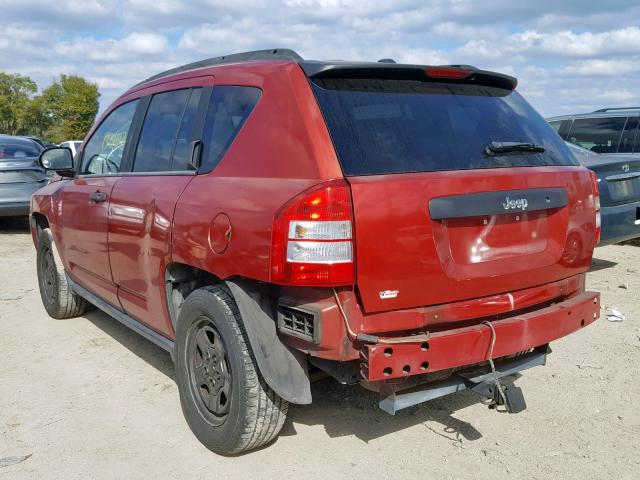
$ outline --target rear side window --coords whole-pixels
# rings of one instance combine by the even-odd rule
[[[637,134],[639,119],[639,117],[628,117],[620,142],[618,150],[619,153],[630,153],[634,152],[634,143],[635,145],[635,151],[640,153],[640,150],[637,145],[639,140]]]
[[[574,120],[568,140],[572,143],[597,153],[617,153],[618,147],[626,121],[626,117],[602,117],[600,118],[580,118]]]
[[[200,96],[200,89],[183,89],[153,95],[145,117],[137,147],[133,169],[136,172],[153,172],[187,170],[187,159],[193,121],[197,111],[197,107]]]
[[[483,86],[424,82],[408,80],[348,79],[325,79],[315,81],[312,85],[333,140],[344,174],[349,176],[434,171],[493,168],[518,166],[575,165],[575,160],[564,143],[542,117],[515,91]],[[493,141],[534,143],[545,148],[543,153],[513,153],[497,156],[486,156],[485,147]]]
[[[206,117],[202,141],[203,145],[202,170],[207,171],[213,169],[220,161],[246,121],[260,98],[261,92],[259,88],[238,86],[216,86],[213,90]]]

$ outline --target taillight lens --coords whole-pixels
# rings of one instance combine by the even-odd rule
[[[595,213],[596,241],[596,245],[600,243],[601,231],[601,210],[599,193],[597,176],[595,172],[591,171],[590,172],[592,182],[593,194]]]
[[[345,285],[354,283],[354,264],[353,223],[350,186],[343,179],[324,183],[304,192],[290,201],[276,214],[273,231],[272,252],[272,281],[276,283],[314,286]]]

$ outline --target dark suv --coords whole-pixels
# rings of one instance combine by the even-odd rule
[[[171,353],[175,363],[182,408],[189,425],[202,444],[219,453],[232,454],[262,446],[279,434],[290,403],[311,404],[309,370],[318,368],[343,383],[359,383],[381,393],[380,407],[390,413],[467,387],[512,413],[525,408],[521,391],[509,381],[511,374],[545,362],[549,342],[588,325],[599,316],[599,294],[585,291],[584,280],[597,239],[598,198],[592,173],[580,166],[553,129],[515,92],[515,78],[466,66],[429,66],[382,63],[306,61],[290,50],[268,50],[211,59],[159,74],[128,90],[103,114],[84,142],[74,164],[69,149],[50,149],[41,155],[41,164],[67,179],[51,184],[34,194],[31,217],[42,300],[52,318],[81,315],[89,301]]]

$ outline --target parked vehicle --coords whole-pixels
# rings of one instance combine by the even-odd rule
[[[23,216],[29,215],[31,194],[46,184],[46,173],[37,160],[43,147],[33,141],[19,137],[4,135],[0,135],[0,217]]]
[[[24,136],[21,138],[25,138],[33,141],[40,145],[43,149],[51,148],[52,147],[56,146],[56,145],[46,142],[37,137],[33,136]]]
[[[33,197],[32,224],[41,296],[46,310],[54,319],[82,315],[89,301],[173,354],[182,408],[189,426],[202,443],[216,452],[233,455],[271,442],[283,426],[289,403],[311,404],[308,368],[319,368],[343,383],[359,383],[381,394],[380,408],[392,414],[400,409],[467,388],[514,413],[525,407],[520,389],[507,381],[513,373],[544,363],[549,342],[587,326],[599,317],[599,293],[585,291],[584,283],[598,235],[596,177],[577,162],[564,143],[515,90],[515,78],[466,66],[427,66],[384,63],[306,61],[291,50],[267,50],[210,59],[155,75],[126,92],[101,116],[82,146],[75,165],[69,149],[51,149],[41,156],[42,165],[71,179],[46,186]]]
[[[629,155],[634,154],[640,154],[640,136],[638,132],[640,121],[640,107],[627,107],[623,108],[604,108],[591,113],[583,114],[560,116],[550,118],[547,120],[563,139],[581,147],[596,153],[619,154]]]
[[[69,148],[71,151],[73,156],[75,157],[82,144],[82,141],[64,141],[66,142],[62,142],[59,146]]]
[[[640,157],[603,154],[598,154],[568,142],[566,142],[580,163],[596,173],[601,205],[601,236],[600,245],[608,245],[635,238],[640,237]]]

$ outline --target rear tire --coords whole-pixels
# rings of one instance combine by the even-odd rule
[[[80,316],[86,311],[87,301],[72,291],[69,285],[64,267],[56,249],[50,229],[41,229],[38,236],[37,257],[37,272],[39,288],[42,302],[49,316],[56,319],[62,319]]]
[[[255,362],[238,308],[230,293],[223,286],[215,285],[195,290],[187,299],[182,307],[177,324],[175,349],[177,378],[183,412],[189,426],[199,441],[212,451],[225,455],[232,455],[258,448],[268,443],[278,435],[286,418],[289,403],[277,395],[264,381]]]

